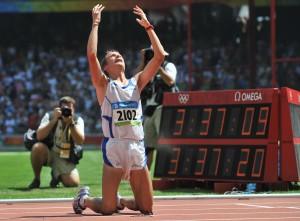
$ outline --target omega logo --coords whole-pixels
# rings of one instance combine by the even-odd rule
[[[235,92],[234,96],[234,100],[235,102],[246,101],[257,101],[262,100],[262,93],[260,92],[244,92],[242,93],[238,91],[236,92]]]

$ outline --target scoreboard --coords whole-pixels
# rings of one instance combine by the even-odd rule
[[[281,109],[281,134],[280,157],[280,178],[285,181],[300,181],[300,119],[300,92],[289,88],[281,88],[281,97],[280,101]]]
[[[280,91],[277,89],[257,89],[253,90],[237,90],[193,92],[165,93],[164,97],[159,143],[157,154],[154,176],[160,178],[187,179],[226,181],[265,182],[275,182],[278,178],[278,166],[279,108]]]

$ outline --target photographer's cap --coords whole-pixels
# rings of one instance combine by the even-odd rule
[[[146,48],[144,48],[140,51],[144,51],[144,52],[149,50],[153,51],[153,48],[151,44],[150,47]],[[164,54],[165,56],[169,56],[169,53],[167,51],[163,51],[166,52]]]
[[[60,107],[62,103],[72,103],[75,107],[76,102],[75,99],[69,96],[64,96],[62,97],[61,97],[59,101],[59,103]]]

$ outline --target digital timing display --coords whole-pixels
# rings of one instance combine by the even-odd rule
[[[246,137],[253,138],[260,138],[267,137],[269,125],[271,104],[261,104],[259,105],[247,105],[239,106],[241,105],[221,106],[198,106],[182,107],[178,106],[166,107],[163,110],[163,120],[161,123],[161,138],[174,138],[178,137],[185,138],[242,138]]]
[[[191,146],[181,145],[172,147],[165,146],[161,146],[159,153],[157,156],[157,168],[163,168],[159,170],[155,170],[155,176],[162,177],[167,177],[171,178],[175,177],[186,178],[209,179],[214,179],[217,177],[220,179],[243,179],[247,180],[251,179],[255,179],[259,180],[263,178],[264,172],[263,167],[264,169],[266,149],[265,146],[197,146],[199,145]]]
[[[248,181],[252,180],[257,181],[276,181],[278,178],[278,143],[279,89],[258,89],[256,90],[238,90],[198,92],[165,93],[160,128],[160,137],[156,160],[156,164],[154,176],[163,178],[182,179],[187,178],[192,179],[230,181]]]

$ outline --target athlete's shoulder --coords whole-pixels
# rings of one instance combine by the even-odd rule
[[[133,84],[137,84],[137,80],[136,76],[134,76],[130,78],[129,81]]]

